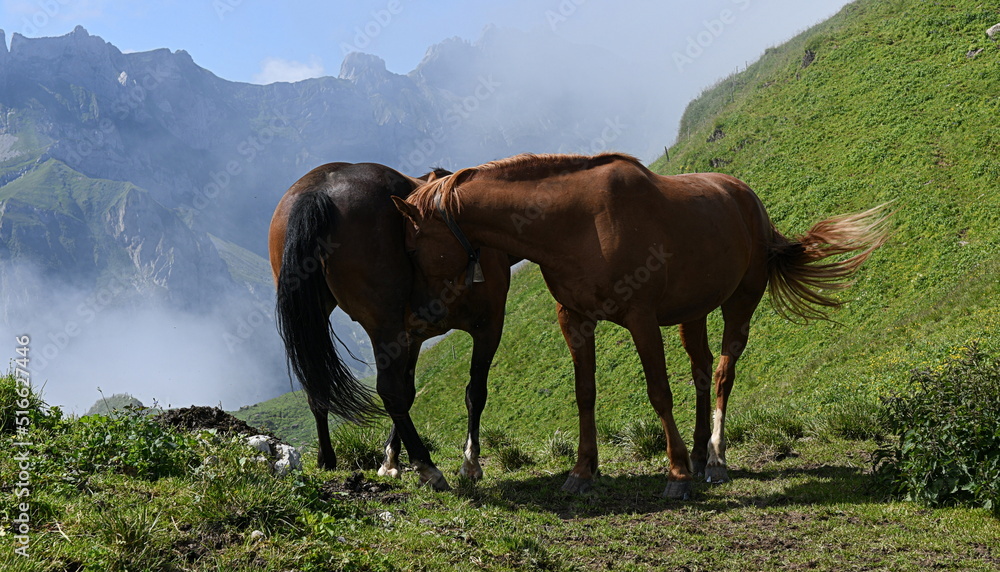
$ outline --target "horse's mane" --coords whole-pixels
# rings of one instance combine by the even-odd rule
[[[456,213],[461,208],[457,190],[461,184],[476,178],[485,177],[506,181],[524,181],[535,180],[555,175],[577,172],[604,165],[616,161],[625,161],[646,170],[641,162],[631,155],[616,153],[604,153],[592,156],[567,154],[535,154],[525,153],[508,158],[494,161],[479,166],[459,170],[450,176],[435,180],[418,188],[409,198],[423,216],[429,216],[437,207],[438,195],[443,209],[449,213]]]

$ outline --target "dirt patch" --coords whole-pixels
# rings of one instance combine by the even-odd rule
[[[187,562],[192,564],[207,556],[224,550],[234,545],[242,544],[245,540],[241,534],[225,531],[215,531],[209,530],[196,535],[183,538],[174,542],[172,547],[174,552]]]
[[[223,434],[238,434],[250,436],[257,435],[265,435],[277,439],[272,433],[249,425],[245,422],[216,407],[198,406],[192,406],[185,408],[173,409],[157,415],[154,419],[162,425],[187,430],[193,430],[214,429]]]
[[[391,492],[400,486],[396,484],[366,480],[361,472],[356,472],[342,482],[335,480],[327,481],[320,486],[320,497],[327,502],[337,496],[347,496],[353,499],[368,500],[373,500],[388,504],[398,503],[408,497],[409,493]]]

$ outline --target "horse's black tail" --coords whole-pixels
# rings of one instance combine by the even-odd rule
[[[327,286],[324,271],[325,261],[339,245],[331,243],[330,232],[335,222],[336,210],[331,197],[321,190],[300,194],[290,211],[286,226],[285,243],[277,285],[276,320],[285,346],[289,371],[299,379],[314,411],[326,411],[357,423],[369,420],[383,411],[375,402],[373,392],[359,381],[344,363],[334,345],[335,334],[330,326],[329,313],[337,303]]]

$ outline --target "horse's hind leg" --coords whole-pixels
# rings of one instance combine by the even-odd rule
[[[712,368],[713,357],[708,342],[706,318],[690,322],[680,325],[680,339],[690,359],[692,374],[696,390],[696,417],[693,446],[691,453],[693,472],[697,475],[703,475],[706,469],[708,453],[708,444],[711,433],[709,418],[711,409]]]
[[[722,309],[725,322],[721,356],[714,375],[716,399],[713,428],[708,448],[708,460],[705,474],[707,482],[720,483],[729,481],[725,455],[727,446],[725,438],[725,427],[727,403],[734,384],[737,361],[744,351],[749,337],[750,320],[761,296],[751,297],[744,296],[732,298],[722,305]]]
[[[399,462],[399,456],[401,448],[401,437],[394,423],[391,428],[385,444],[385,458],[378,470],[378,475],[398,478],[402,475]],[[411,340],[408,351],[408,360],[406,374],[407,382],[410,387],[415,387],[415,369],[420,350],[422,344],[422,340]]]
[[[399,349],[398,332],[403,332],[400,327],[396,335],[382,336],[373,336],[373,343],[382,352],[375,356],[378,370],[377,381],[377,392],[382,399],[386,410],[394,424],[394,428],[406,449],[410,460],[418,470],[421,483],[428,483],[436,490],[447,490],[449,486],[443,475],[432,462],[428,451],[415,428],[409,413],[415,398],[415,386],[407,376],[409,361],[408,348]],[[398,353],[388,351],[384,348],[396,349]]]
[[[377,472],[381,476],[386,476],[394,478],[398,478],[402,475],[399,463],[399,455],[401,448],[401,439],[394,423],[384,444],[385,457]]]
[[[688,451],[678,430],[672,414],[673,401],[666,369],[662,336],[655,318],[651,312],[638,312],[625,323],[632,336],[644,370],[649,400],[660,418],[667,439],[667,453],[670,463],[667,486],[662,496],[675,499],[687,499],[690,495],[691,469]]]
[[[598,452],[594,411],[596,396],[595,378],[596,364],[596,357],[594,335],[596,324],[585,316],[560,305],[557,309],[560,326],[570,350],[574,367],[576,396],[579,415],[580,432],[577,462],[562,488],[565,492],[582,493],[590,489],[593,479],[596,475],[598,464]]]
[[[491,325],[473,331],[473,339],[474,343],[470,368],[470,380],[466,390],[466,404],[468,412],[468,432],[463,455],[463,462],[459,474],[475,480],[482,479],[483,473],[479,460],[480,452],[479,436],[481,416],[485,406],[488,392],[487,381],[490,367],[500,341],[501,328]],[[503,319],[500,315],[501,324]]]
[[[309,407],[314,416],[317,430],[319,452],[318,453],[317,464],[320,469],[331,470],[336,470],[337,461],[335,453],[331,443],[327,411],[318,407],[309,399]]]

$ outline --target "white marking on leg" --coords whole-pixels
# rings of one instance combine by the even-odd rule
[[[467,439],[464,454],[464,460],[460,472],[461,475],[469,478],[476,479],[481,479],[483,474],[478,456],[475,452],[471,435]]]
[[[714,415],[714,421],[713,432],[709,444],[709,451],[708,466],[726,466],[725,457],[726,444],[724,435],[725,415],[722,409],[717,408]]]
[[[386,445],[385,452],[385,460],[378,470],[378,474],[381,476],[388,476],[394,478],[399,478],[401,474],[398,465],[398,451],[393,450],[390,445]]]

